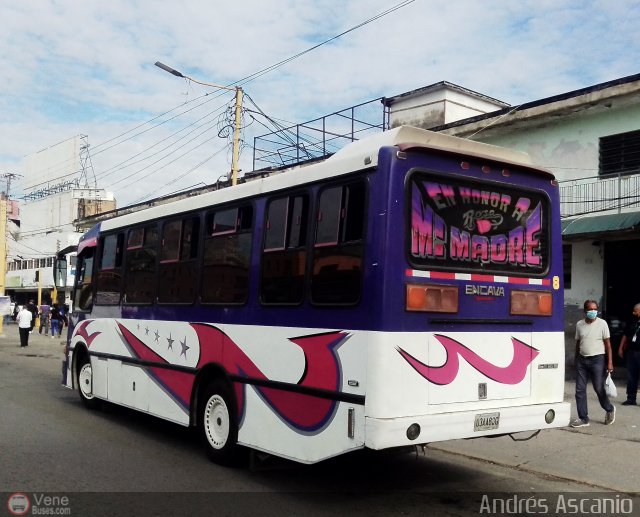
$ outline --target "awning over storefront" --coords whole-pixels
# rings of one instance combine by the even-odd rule
[[[562,234],[563,238],[600,235],[604,233],[623,233],[638,232],[640,237],[640,211],[621,213],[603,215],[585,216],[562,220]]]
[[[4,291],[19,292],[37,292],[38,290],[38,286],[28,287],[15,287],[7,286]],[[53,286],[42,286],[41,289],[43,292],[47,292],[53,290]]]

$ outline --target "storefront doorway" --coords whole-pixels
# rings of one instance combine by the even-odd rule
[[[605,281],[605,316],[609,324],[612,336],[612,343],[614,354],[614,363],[623,364],[616,354],[625,324],[629,320],[634,305],[640,302],[640,275],[638,271],[638,265],[640,261],[640,239],[632,240],[606,242],[604,247]]]

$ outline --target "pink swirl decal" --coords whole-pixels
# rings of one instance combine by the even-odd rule
[[[349,336],[343,332],[334,332],[288,339],[301,348],[304,354],[305,365],[296,386],[302,388],[301,392],[288,390],[285,384],[282,389],[264,386],[270,380],[231,338],[215,326],[195,323],[191,325],[198,337],[200,355],[196,366],[198,370],[208,364],[220,364],[230,376],[243,378],[253,385],[260,397],[286,422],[299,431],[313,433],[318,432],[328,423],[335,412],[337,405],[335,400],[303,393],[305,388],[334,392],[341,388],[341,372],[337,349]],[[191,373],[163,367],[147,366],[153,376],[183,408],[189,409],[195,376]],[[118,323],[120,331],[133,355],[141,360],[162,365],[171,364],[150,348],[123,325]],[[236,397],[238,422],[242,420],[245,410],[246,382],[233,382]]]
[[[499,383],[512,385],[517,384],[523,380],[527,372],[528,367],[538,354],[538,350],[515,338],[510,338],[513,344],[514,352],[511,363],[504,367],[497,366],[489,362],[459,342],[446,336],[436,334],[434,336],[445,348],[447,355],[445,363],[440,366],[430,366],[423,363],[399,347],[395,347],[403,358],[423,377],[434,384],[441,385],[449,384],[457,377],[459,369],[459,357],[463,357],[472,367],[487,377]]]
[[[149,366],[148,369],[153,377],[168,393],[176,402],[186,410],[190,405],[191,394],[195,378],[194,374],[187,372],[174,370],[166,368]],[[171,364],[155,352],[139,339],[123,325],[118,322],[118,326],[133,356],[141,360],[162,365],[167,365]]]
[[[84,320],[75,327],[74,332],[74,336],[78,336],[83,338],[87,346],[90,347],[93,341],[101,332],[97,331],[91,334],[88,334],[87,329],[88,325],[94,320]]]
[[[265,402],[282,418],[293,427],[302,432],[317,432],[323,428],[333,415],[336,408],[336,401],[329,398],[321,398],[298,392],[262,386],[259,382],[270,380],[265,375],[241,349],[238,345],[216,327],[203,324],[192,324],[198,335],[201,346],[201,356],[197,367],[213,362],[220,364],[231,374],[254,381],[259,381],[254,387]],[[327,333],[288,339],[301,348],[304,354],[305,366],[296,385],[303,388],[311,388],[335,392],[340,388],[341,376],[339,359],[336,353],[337,349],[349,336],[343,332],[331,332]],[[234,383],[239,417],[243,415],[245,399],[245,383]]]

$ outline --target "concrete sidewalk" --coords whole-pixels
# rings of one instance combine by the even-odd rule
[[[587,386],[590,427],[572,428],[568,427],[542,431],[538,436],[526,441],[516,442],[507,436],[495,438],[483,438],[435,443],[428,447],[529,471],[583,483],[590,486],[625,493],[637,493],[640,489],[640,406],[622,406],[625,396],[626,381],[617,377],[618,398],[611,399],[616,408],[616,421],[607,427],[603,424],[605,412],[601,408],[591,386]],[[572,419],[577,417],[575,409],[575,381],[570,380],[565,383],[565,400],[572,403]],[[529,433],[521,433],[515,438],[526,438]]]

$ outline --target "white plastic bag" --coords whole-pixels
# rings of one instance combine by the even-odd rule
[[[617,389],[611,377],[611,373],[608,373],[605,382],[605,391],[608,397],[615,398],[617,397]]]

